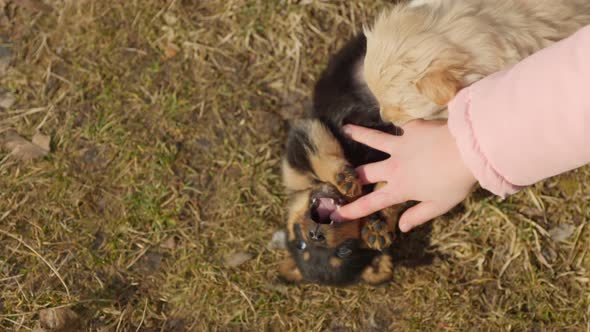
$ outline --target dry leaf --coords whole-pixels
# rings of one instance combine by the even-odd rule
[[[72,309],[65,307],[61,307],[59,308],[52,308],[44,309],[39,312],[39,326],[34,330],[41,332],[67,332],[82,331],[82,325],[79,317]]]
[[[179,47],[172,43],[168,43],[165,48],[164,53],[166,59],[168,59],[172,58],[176,56],[180,49]]]
[[[168,238],[160,244],[160,247],[166,249],[174,250],[176,247],[176,241],[174,237],[170,237]]]
[[[285,85],[283,81],[281,80],[277,80],[268,84],[269,87],[277,91],[284,91],[285,89]]]
[[[576,192],[580,190],[580,183],[576,179],[570,178],[563,178],[558,182],[558,186],[566,197],[573,197]]]
[[[0,108],[8,109],[13,105],[16,100],[16,96],[11,92],[0,89]],[[0,73],[2,70],[2,65],[0,62]]]
[[[229,267],[237,267],[242,265],[253,258],[254,257],[252,254],[245,252],[235,252],[225,257],[227,258],[224,259],[226,265]]]
[[[178,20],[176,16],[173,14],[169,12],[167,12],[163,14],[163,18],[166,24],[169,25],[174,25],[176,24]]]
[[[0,144],[4,149],[8,150],[13,157],[23,161],[29,161],[46,156],[49,152],[49,146],[50,140],[49,136],[38,133],[33,137],[33,143],[21,137],[15,130],[9,130],[0,137]]]
[[[32,138],[32,143],[38,146],[42,149],[48,152],[50,151],[50,137],[46,135],[44,135],[40,133],[36,133]]]
[[[575,230],[576,226],[569,224],[562,224],[548,231],[552,239],[556,242],[562,242],[566,240],[572,235]]]
[[[53,9],[51,6],[46,4],[39,0],[14,0],[14,2],[18,5],[25,7],[30,10],[33,11],[47,13],[45,14],[50,13]]]
[[[287,248],[287,235],[285,231],[283,230],[279,230],[273,234],[272,240],[269,243],[267,247],[270,250],[286,250]]]

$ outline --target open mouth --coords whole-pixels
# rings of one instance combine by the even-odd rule
[[[336,199],[329,197],[323,197],[320,196],[313,198],[310,207],[311,217],[313,221],[319,224],[331,224],[335,222],[329,216],[338,209],[339,209],[342,204],[343,203],[341,199]]]

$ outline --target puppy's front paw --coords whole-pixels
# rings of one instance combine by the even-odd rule
[[[392,230],[390,230],[386,222],[377,218],[373,218],[365,223],[361,232],[362,237],[365,243],[372,249],[381,251],[389,247],[393,242],[395,236]]]
[[[336,175],[336,184],[338,189],[341,193],[347,197],[352,198],[356,198],[362,194],[362,186],[359,180],[353,167],[346,165]]]

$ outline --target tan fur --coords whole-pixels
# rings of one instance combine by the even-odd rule
[[[462,87],[461,78],[452,74],[452,72],[446,69],[437,70],[429,72],[416,83],[417,91],[430,99],[438,106],[445,107],[461,88]]]
[[[342,264],[342,260],[336,257],[332,257],[331,259],[330,257],[329,263],[333,268],[337,268],[341,266]]]
[[[279,274],[284,278],[289,281],[294,282],[299,282],[303,280],[303,276],[301,272],[298,268],[294,260],[289,257],[281,262],[279,265]]]
[[[363,68],[364,76],[368,86],[379,102],[383,119],[400,125],[417,118],[431,119],[447,117],[445,104],[456,95],[457,91],[492,73],[514,64],[537,51],[569,36],[582,27],[590,23],[590,0],[424,0],[408,4],[399,4],[390,11],[381,15],[371,29],[366,29],[367,51]]]
[[[310,191],[304,191],[292,195],[288,208],[288,222],[287,220],[288,239],[291,241],[295,239],[295,234],[294,225],[297,223],[301,223],[305,218],[305,214],[308,208],[309,204]],[[308,232],[304,231],[303,235],[305,239],[307,233]]]
[[[317,150],[310,154],[310,160],[311,166],[320,181],[332,184],[337,187],[336,179],[336,175],[348,164],[346,160],[342,149],[339,143],[329,130],[322,124],[318,121],[309,122],[309,136],[314,143]]]
[[[395,234],[395,233],[401,212],[405,206],[405,204],[398,204],[381,210],[381,213],[385,219],[386,223],[387,221],[388,229],[391,231]]]
[[[310,160],[312,167],[321,181],[329,183],[337,187],[335,180],[338,173],[347,163],[342,157],[326,156],[321,155],[311,155]]]
[[[285,186],[288,191],[299,191],[309,189],[313,184],[312,180],[307,174],[303,174],[292,168],[286,160],[284,160],[282,166],[282,173],[283,182]]]
[[[399,219],[401,213],[408,204],[399,204],[388,207],[380,211],[383,217],[384,217],[388,225],[388,229],[395,233]],[[379,190],[387,184],[386,182],[380,182],[375,185],[375,191]]]
[[[334,178],[339,170],[346,162],[343,151],[339,143],[329,130],[320,121],[300,120],[298,125],[305,128],[316,149],[315,151],[308,151],[310,158],[311,165],[317,176],[317,180],[334,184]],[[313,185],[313,179],[310,174],[303,174],[292,168],[286,160],[283,160],[282,169],[283,182],[287,190],[291,192],[308,189]]]
[[[342,149],[339,143],[329,130],[321,122],[317,121],[310,121],[308,125],[309,127],[309,135],[312,141],[316,142],[316,146],[318,150],[315,155],[324,156],[330,156],[338,158],[344,159],[344,154]]]
[[[337,181],[337,175],[341,173],[348,164],[345,157],[339,142],[328,129],[320,121],[301,120],[298,125],[305,128],[316,150],[309,150],[308,154],[311,166],[314,174],[304,174],[292,168],[286,160],[283,160],[282,169],[283,182],[288,192],[290,193],[311,188],[314,184],[314,180],[332,184],[344,194],[355,194],[360,193],[360,184],[351,189],[351,193],[346,192]]]
[[[362,274],[361,277],[362,280],[370,284],[375,285],[383,283],[391,279],[393,275],[393,265],[391,256],[383,255],[375,258],[376,262],[365,269]]]
[[[326,238],[326,242],[328,246],[333,248],[338,246],[347,239],[354,238],[360,238],[360,228],[364,219],[363,220],[349,221],[350,222],[340,223],[337,227],[325,225],[322,225]]]

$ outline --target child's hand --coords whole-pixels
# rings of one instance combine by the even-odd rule
[[[390,158],[383,161],[358,167],[357,172],[364,184],[382,182],[386,182],[385,186],[343,207],[334,213],[332,217],[336,220],[350,220],[363,217],[389,206],[412,200],[422,202],[403,213],[399,223],[400,229],[405,232],[434,218],[443,214],[461,202],[469,193],[476,181],[474,177],[464,164],[462,160],[454,139],[450,133],[445,122],[437,121],[418,121],[409,122],[404,128],[403,136],[394,136],[379,131],[351,125],[345,126],[344,131],[354,140],[390,154]]]

